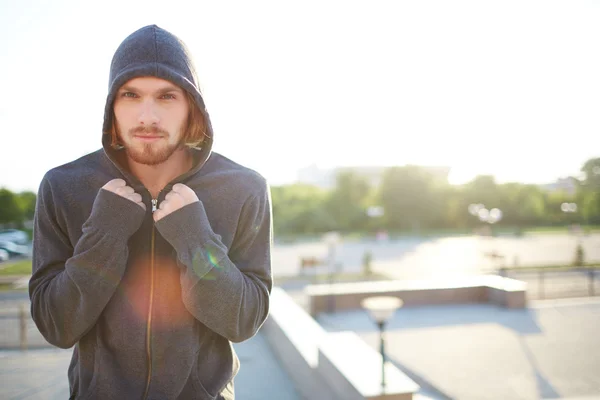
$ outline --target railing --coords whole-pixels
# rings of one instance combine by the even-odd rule
[[[28,302],[11,302],[0,302],[0,349],[15,349],[26,350],[29,348],[33,348],[52,347],[43,337],[39,332],[32,319],[30,314]]]
[[[502,276],[520,280],[527,283],[527,294],[529,299],[550,299],[574,297],[600,296],[600,267],[517,267],[505,268],[507,267],[498,269],[497,273]]]

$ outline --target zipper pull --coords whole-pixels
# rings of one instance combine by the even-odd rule
[[[157,199],[153,199],[151,200],[152,208],[152,213],[154,213],[157,209],[157,205],[158,201]]]

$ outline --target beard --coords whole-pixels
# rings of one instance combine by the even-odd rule
[[[145,144],[140,148],[134,148],[130,146],[126,146],[125,149],[128,156],[136,163],[153,166],[160,164],[168,160],[175,151],[180,148],[179,144],[168,144],[158,148],[153,144]]]
[[[125,143],[125,150],[129,158],[133,160],[134,162],[145,165],[154,166],[162,163],[168,160],[180,147],[183,139],[182,137],[178,143],[169,143],[170,134],[162,129],[155,127],[148,128],[140,127],[129,130],[129,137],[132,137],[137,134],[146,133],[155,135],[160,134],[164,139],[159,140],[159,143],[151,143],[142,144],[141,146],[134,146],[121,138],[121,142]],[[164,141],[165,143],[160,143]]]

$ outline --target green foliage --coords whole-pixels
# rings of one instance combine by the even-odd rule
[[[17,195],[17,201],[25,219],[26,220],[32,220],[34,216],[36,204],[36,193],[26,191],[21,193]]]
[[[587,224],[600,224],[600,190],[596,191],[587,191],[583,192],[581,196],[581,200],[582,210],[581,209],[583,221]]]
[[[21,207],[19,199],[17,195],[7,189],[2,188],[0,191],[0,224],[15,223],[22,223],[24,217],[24,213]]]
[[[423,226],[428,227],[440,211],[440,207],[436,200],[433,177],[422,168],[415,166],[407,166],[405,167],[392,167],[384,172],[380,192],[380,200],[386,216],[386,224],[389,229],[418,230]]]
[[[342,231],[348,231],[360,229],[364,227],[368,218],[365,211],[369,194],[371,189],[366,179],[352,172],[342,172],[336,176],[336,184],[334,188],[327,198],[324,208],[326,212],[332,219],[333,224],[329,227]]]
[[[378,185],[374,186],[363,175],[347,170],[336,176],[335,187],[329,190],[306,184],[297,184],[271,187],[275,235],[318,235],[333,230],[345,232],[371,232],[384,228],[396,232],[409,232],[454,230],[466,232],[482,225],[479,220],[467,212],[469,204],[482,203],[489,209],[494,207],[502,209],[503,217],[497,228],[508,227],[522,231],[532,227],[554,227],[575,224],[600,225],[600,158],[593,158],[584,163],[581,169],[585,178],[580,182],[572,178],[578,184],[576,193],[561,191],[548,192],[538,186],[518,183],[497,184],[492,176],[479,176],[465,185],[453,186],[436,178],[425,169],[417,166],[392,167],[385,170]],[[16,193],[0,188],[0,224],[22,225],[24,221],[31,220],[35,211],[36,195],[31,192]],[[563,202],[575,202],[578,208],[576,213],[565,213],[560,210]],[[373,206],[383,207],[383,216],[370,217],[366,211]]]
[[[304,234],[330,231],[335,225],[333,219],[327,212],[324,206],[328,197],[328,192],[315,186],[307,185],[289,185],[285,186],[272,187],[272,200],[274,228],[275,233],[287,233]]]
[[[596,158],[593,158],[584,163],[581,169],[585,176],[582,185],[585,190],[596,191],[600,191],[600,157]]]
[[[498,184],[492,176],[479,176],[470,182],[460,186],[453,186],[434,177],[425,169],[417,166],[391,167],[384,171],[378,186],[370,185],[366,178],[355,172],[346,171],[336,176],[336,186],[330,190],[307,185],[292,185],[273,187],[273,203],[276,234],[318,234],[333,230],[365,233],[384,228],[394,232],[413,232],[453,230],[467,232],[482,225],[477,218],[468,213],[469,204],[483,203],[488,209],[499,208],[504,215],[497,228],[507,227],[522,232],[532,227],[564,227],[570,224],[600,224],[600,186],[595,186],[600,180],[596,173],[600,167],[600,158],[587,161],[582,168],[587,178],[578,185],[576,193],[561,191],[548,191],[536,185],[517,183]],[[563,202],[575,202],[579,209],[574,213],[564,213],[560,208]],[[367,211],[370,206],[382,206],[384,214],[378,217],[369,217]]]
[[[509,183],[498,187],[502,200],[499,208],[505,213],[504,223],[516,226],[533,226],[543,223],[545,214],[547,214],[546,209],[545,195],[541,188],[535,185],[526,185],[514,183]],[[557,206],[557,212],[560,212],[560,203]]]

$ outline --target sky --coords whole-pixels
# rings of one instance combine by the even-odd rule
[[[100,148],[103,111],[108,88],[109,65],[116,48],[126,36],[144,25],[156,24],[179,36],[192,52],[215,133],[214,150],[259,172],[274,185],[294,182],[298,169],[315,164],[323,168],[338,166],[386,166],[412,164],[451,167],[450,183],[464,183],[478,174],[493,174],[499,182],[549,183],[563,176],[577,175],[584,161],[600,154],[600,1],[506,0],[306,1],[134,1],[0,0],[0,84],[5,94],[0,97],[0,186],[15,191],[36,190],[45,172]]]

